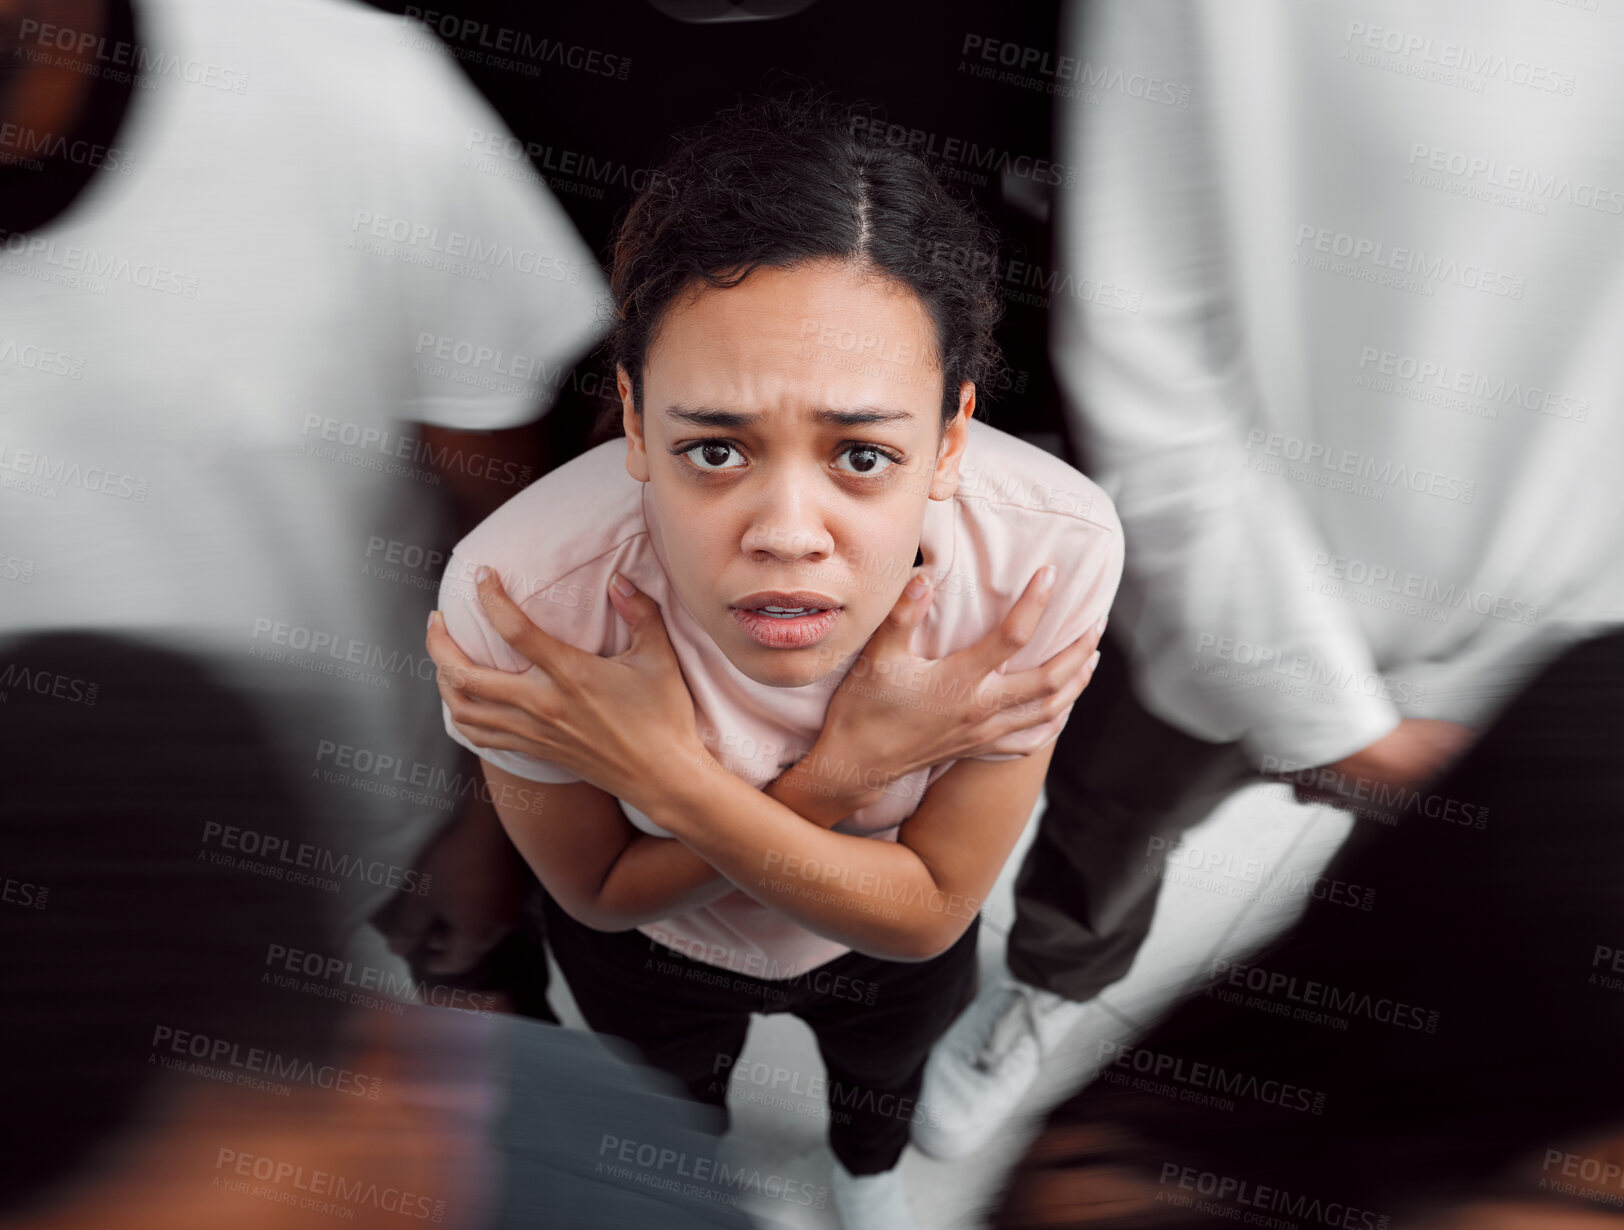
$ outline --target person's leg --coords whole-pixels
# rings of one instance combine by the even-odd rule
[[[1151,927],[1167,854],[1184,831],[1203,820],[1225,797],[1255,774],[1235,744],[1214,744],[1191,738],[1150,715],[1131,693],[1124,659],[1107,638],[1096,673],[1060,736],[1046,782],[1047,805],[1016,881],[1016,916],[1005,953],[1010,975],[990,982],[944,1037],[926,1067],[926,1096],[935,1113],[915,1127],[914,1143],[940,1159],[968,1155],[992,1138],[1036,1082],[1045,1054],[1092,1016],[1111,1024],[1093,997],[1126,974]]]
[[[545,899],[547,939],[581,1014],[595,1032],[616,1036],[634,1044],[650,1065],[674,1075],[694,1100],[718,1109],[716,1133],[723,1133],[728,1125],[726,1076],[744,1045],[754,996],[744,984],[749,981],[687,958],[652,941],[637,931],[604,933],[579,924],[549,897]]]
[[[1015,885],[1016,913],[1007,948],[1008,966],[1017,980],[1078,1002],[1087,1001],[1127,973],[1151,926],[1167,853],[1183,832],[1206,818],[1226,797],[1255,774],[1236,744],[1209,743],[1186,735],[1148,713],[1133,695],[1121,653],[1102,653],[1101,663],[1082,700],[1059,738],[1045,785],[1047,804]]]
[[[908,1142],[910,1120],[929,1111],[918,1102],[928,1052],[965,1002],[973,986],[979,914],[950,949],[925,962],[888,961],[853,953],[823,967],[828,979],[808,978],[793,1011],[812,1028],[827,1069],[831,1150],[852,1175],[876,1174],[894,1168]],[[831,992],[836,975],[866,989],[863,1002]]]
[[[911,1123],[929,1111],[919,1101],[926,1059],[933,1045],[972,993],[980,919],[977,914],[954,946],[926,962],[896,962],[850,953],[795,981],[789,1009],[812,1028],[827,1070],[826,1084],[830,1116],[829,1142],[836,1159],[834,1201],[846,1230],[907,1230],[916,1225],[896,1166],[909,1139]]]

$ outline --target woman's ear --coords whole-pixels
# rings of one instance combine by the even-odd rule
[[[617,390],[622,402],[624,432],[627,443],[626,468],[629,475],[640,482],[648,482],[650,477],[642,417],[637,411],[631,379],[624,367],[617,365]]]
[[[958,411],[944,429],[939,449],[939,458],[932,478],[929,497],[934,500],[947,500],[955,495],[959,481],[959,461],[968,442],[969,422],[975,407],[975,384],[966,380],[960,386]]]

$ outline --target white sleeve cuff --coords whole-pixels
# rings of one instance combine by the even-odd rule
[[[1367,747],[1394,730],[1402,717],[1392,702],[1360,696],[1359,703],[1343,703],[1316,715],[1297,709],[1254,724],[1241,739],[1242,751],[1265,772],[1285,772],[1332,763]]]

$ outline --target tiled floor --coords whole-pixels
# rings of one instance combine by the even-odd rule
[[[1257,786],[1240,792],[1187,836],[1170,861],[1153,930],[1129,974],[1099,997],[1105,1011],[1078,1029],[1052,1061],[1052,1071],[1022,1109],[1026,1118],[974,1157],[950,1163],[935,1162],[910,1147],[901,1163],[916,1214],[925,1230],[970,1230],[983,1224],[983,1211],[996,1196],[1001,1179],[1036,1129],[1036,1116],[1080,1087],[1092,1074],[1101,1041],[1122,1039],[1145,1027],[1216,958],[1234,958],[1287,927],[1305,904],[1305,891],[1347,835],[1353,819],[1344,812],[1295,804],[1285,786]],[[730,1095],[732,1123],[726,1146],[742,1165],[814,1188],[826,1187],[833,1160],[826,1144],[827,1113],[820,1100],[802,1092],[823,1070],[810,1032],[799,1020],[780,1014],[755,1018]],[[984,979],[1001,971],[1004,941],[1013,915],[1012,881],[1035,827],[1031,823],[984,908],[979,954]],[[764,1227],[838,1230],[834,1210],[764,1199],[747,1206]],[[583,1025],[558,978],[552,999],[567,1025]],[[775,1090],[765,1073],[782,1068],[795,1076]],[[763,1074],[758,1082],[747,1078],[752,1070]]]

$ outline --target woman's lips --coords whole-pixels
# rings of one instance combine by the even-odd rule
[[[756,610],[733,607],[729,611],[742,630],[759,644],[771,649],[796,649],[813,645],[825,637],[837,622],[842,608],[835,607],[801,615],[772,615]]]

